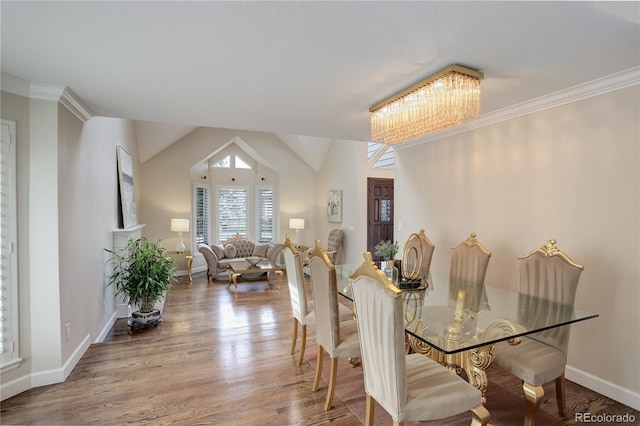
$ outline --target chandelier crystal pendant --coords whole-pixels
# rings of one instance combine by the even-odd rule
[[[446,68],[387,99],[372,106],[369,110],[371,114],[371,130],[372,140],[389,144],[395,144],[417,138],[426,134],[461,124],[480,115],[480,80],[484,78],[484,74],[478,71],[457,65],[451,65]]]

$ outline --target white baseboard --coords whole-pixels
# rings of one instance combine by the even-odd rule
[[[56,383],[64,382],[73,369],[77,364],[90,345],[90,334],[88,334],[61,368],[31,374],[31,387],[38,387]]]
[[[94,341],[94,343],[102,343],[108,334],[115,323],[116,319],[118,318],[117,313],[118,312],[114,312],[110,319],[107,322],[102,330]]]
[[[595,391],[614,400],[630,407],[636,410],[640,410],[640,394],[627,389],[586,372],[567,365],[565,372],[566,379],[581,385],[587,388]]]
[[[0,384],[0,391],[1,399],[4,400],[32,388],[58,383],[64,382],[73,369],[80,360],[90,345],[90,334],[88,334],[61,368],[29,374],[23,376],[9,382]]]
[[[29,375],[25,375],[9,382],[2,382],[0,385],[0,401],[10,398],[23,392],[30,389],[30,379]]]

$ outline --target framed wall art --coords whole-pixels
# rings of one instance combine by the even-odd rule
[[[342,222],[342,190],[331,190],[327,192],[327,220],[330,222]]]
[[[122,225],[124,229],[131,228],[137,224],[137,218],[134,196],[133,164],[131,155],[126,150],[118,145],[117,150],[118,174],[119,180],[120,206],[119,210],[121,211]]]

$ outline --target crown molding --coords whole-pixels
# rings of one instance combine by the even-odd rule
[[[67,87],[51,84],[34,82],[30,82],[7,74],[2,73],[1,78],[1,84],[2,90],[21,96],[33,99],[52,101],[61,103],[64,106],[78,118],[82,121],[85,122],[92,118],[94,115],[86,105]]]
[[[394,149],[399,150],[438,140],[516,118],[597,96],[640,84],[640,67],[635,67],[630,69],[623,71],[579,85],[565,89],[527,101],[494,111],[458,126],[440,131],[414,140],[394,145]]]
[[[60,98],[60,103],[66,107],[70,111],[78,118],[82,121],[85,122],[92,118],[94,115],[86,105],[67,87],[64,90]]]

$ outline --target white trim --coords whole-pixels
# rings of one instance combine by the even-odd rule
[[[85,122],[92,118],[94,115],[86,105],[68,88],[68,87],[64,89],[59,101],[63,105],[78,118],[82,121]]]
[[[53,384],[64,382],[74,368],[80,360],[90,345],[90,335],[88,334],[61,368],[32,374],[23,376],[7,383],[0,383],[0,391],[1,399],[4,400],[32,388]]]
[[[30,389],[30,375],[26,375],[18,378],[14,380],[8,382],[4,382],[0,383],[0,400],[5,400],[21,393]]]
[[[640,410],[640,394],[628,389],[593,375],[589,373],[567,365],[565,369],[565,378],[569,380],[617,401],[636,410]]]
[[[430,142],[516,118],[586,99],[640,84],[640,67],[636,67],[589,82],[575,86],[517,104],[488,113],[466,123],[458,126],[433,133],[417,139],[394,145],[394,149],[400,150]]]
[[[90,345],[90,334],[88,334],[61,368],[44,371],[31,374],[31,388],[64,382],[73,369],[77,364]]]
[[[94,343],[102,343],[109,333],[111,329],[115,323],[118,317],[117,312],[114,312],[101,331],[98,336],[95,340]]]
[[[84,123],[95,116],[90,109],[84,104],[80,98],[67,87],[45,83],[31,82],[6,74],[2,73],[1,77],[2,85],[2,90],[21,96],[33,99],[45,100],[59,102]]]

